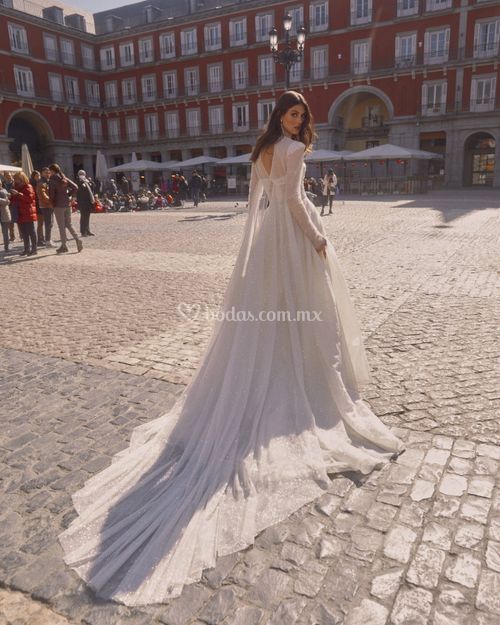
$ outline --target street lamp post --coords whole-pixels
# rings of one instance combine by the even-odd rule
[[[297,32],[297,46],[295,50],[290,44],[290,31],[292,24],[292,17],[287,13],[283,18],[283,25],[285,33],[285,38],[284,49],[278,51],[278,34],[277,30],[274,26],[269,33],[270,48],[275,62],[281,64],[285,67],[286,77],[286,90],[289,90],[290,72],[292,65],[301,61],[303,54],[306,35],[306,31],[302,25]]]

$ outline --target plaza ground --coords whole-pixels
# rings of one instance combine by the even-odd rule
[[[93,215],[92,229],[98,236],[84,239],[85,251],[61,256],[43,248],[37,257],[21,258],[19,241],[11,254],[0,253],[0,409],[1,417],[0,452],[2,503],[0,514],[0,623],[43,624],[286,625],[408,625],[493,625],[500,620],[500,457],[498,329],[500,325],[499,286],[500,196],[495,190],[459,190],[412,197],[345,198],[324,221],[328,235],[337,250],[362,326],[374,379],[362,392],[374,411],[407,441],[408,449],[397,461],[363,480],[351,475],[334,478],[330,493],[259,536],[251,549],[220,559],[217,566],[170,604],[133,609],[97,599],[64,563],[56,535],[75,517],[70,496],[87,478],[109,464],[113,454],[125,447],[132,428],[167,411],[192,375],[211,333],[210,313],[220,304],[240,243],[246,214],[244,201],[209,202],[196,209]]]

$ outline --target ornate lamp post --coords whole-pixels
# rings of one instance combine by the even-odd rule
[[[284,65],[286,74],[286,90],[289,90],[290,70],[292,65],[301,61],[303,54],[306,35],[306,31],[302,25],[297,32],[297,46],[295,50],[290,44],[290,31],[292,24],[292,17],[287,13],[283,18],[283,25],[285,33],[285,38],[284,49],[278,51],[278,34],[277,30],[274,26],[269,33],[270,49],[273,54],[274,62]]]

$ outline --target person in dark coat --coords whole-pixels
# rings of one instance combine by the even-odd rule
[[[80,231],[82,237],[91,236],[95,236],[90,230],[90,215],[94,206],[95,198],[88,179],[87,179],[85,170],[79,170],[78,173],[77,184],[78,188],[76,194],[77,201],[80,214]]]
[[[14,185],[10,192],[17,200],[18,214],[18,223],[24,244],[24,250],[20,256],[31,256],[37,254],[37,240],[35,228],[35,224],[37,221],[36,194],[28,178],[24,172],[19,172],[14,175]]]
[[[197,170],[194,170],[189,182],[189,187],[195,207],[197,207],[199,203],[200,199],[200,195],[202,190],[202,183],[203,185],[202,177],[198,174]]]

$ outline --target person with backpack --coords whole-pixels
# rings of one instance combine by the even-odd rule
[[[76,193],[78,208],[80,212],[80,232],[82,237],[91,236],[95,236],[90,230],[90,215],[93,209],[95,201],[95,197],[92,190],[88,179],[87,179],[85,170],[79,170],[78,173],[77,184],[78,188]]]

